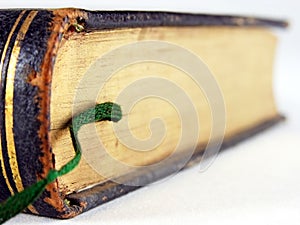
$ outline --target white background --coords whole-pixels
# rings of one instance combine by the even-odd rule
[[[1,0],[0,8],[20,8],[24,7],[41,8],[78,7],[97,10],[119,10],[124,9],[159,10],[249,15],[280,18],[288,19],[291,25],[289,29],[283,31],[275,30],[279,37],[279,43],[274,71],[274,79],[275,95],[279,110],[289,118],[286,122],[267,131],[220,154],[215,162],[206,172],[200,173],[197,166],[182,172],[171,178],[141,189],[70,220],[57,220],[27,215],[19,215],[6,224],[107,224],[203,224],[231,224],[300,224],[300,99],[299,55],[300,49],[300,4],[295,0],[251,1],[231,0],[181,1],[183,0],[164,1],[160,0],[138,1],[111,0],[106,2],[102,1],[86,1],[82,0],[70,1],[32,1],[15,0],[5,1]]]

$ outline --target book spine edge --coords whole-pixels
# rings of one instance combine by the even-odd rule
[[[0,169],[0,198],[1,202],[18,192],[46,177],[50,170],[55,169],[55,159],[51,147],[49,134],[50,126],[50,106],[52,73],[57,51],[64,34],[72,24],[76,22],[76,18],[85,13],[78,10],[37,10],[25,9],[23,10],[0,10],[1,30],[0,48],[1,52],[1,78],[0,105],[1,113],[0,124],[1,128]],[[84,207],[79,205],[71,206],[64,201],[63,193],[59,192],[57,180],[47,186],[45,190],[37,200],[24,211],[44,216],[63,218],[75,217]]]

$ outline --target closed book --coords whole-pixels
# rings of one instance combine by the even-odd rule
[[[73,116],[98,103],[115,102],[121,106],[123,114],[122,119],[116,123],[108,121],[83,126],[79,133],[79,138],[83,151],[83,156],[77,168],[48,185],[40,197],[27,208],[25,212],[49,217],[70,218],[127,193],[199,162],[205,157],[208,163],[218,151],[233,145],[275,124],[283,119],[276,109],[272,87],[272,70],[277,37],[272,33],[272,28],[284,28],[288,24],[284,21],[249,17],[165,12],[127,11],[90,11],[79,9],[0,10],[0,48],[1,52],[0,103],[0,202],[5,200],[47,176],[50,170],[58,169],[72,159],[75,154],[71,136],[67,125]],[[154,118],[164,118],[160,121],[150,121]],[[214,130],[218,135],[211,135]]]

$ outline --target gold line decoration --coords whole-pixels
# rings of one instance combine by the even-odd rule
[[[0,82],[1,84],[2,71],[5,58],[7,51],[9,45],[13,34],[23,15],[25,14],[26,10],[23,10],[19,15],[12,28],[7,38],[6,43],[3,49],[2,55],[0,63]],[[4,178],[6,182],[8,188],[12,195],[14,192],[8,179],[3,158],[2,151],[0,151],[0,157],[2,172]],[[1,129],[0,131],[0,150],[2,145],[1,140]]]
[[[8,68],[6,85],[5,106],[6,135],[7,139],[9,161],[13,176],[18,192],[20,192],[24,189],[19,171],[16,153],[15,145],[14,141],[13,124],[13,108],[14,86],[14,82],[17,63],[20,52],[21,47],[20,46],[20,42],[23,41],[31,23],[39,11],[31,11],[25,20],[20,29],[17,35],[17,37],[13,47],[12,53],[9,64]]]

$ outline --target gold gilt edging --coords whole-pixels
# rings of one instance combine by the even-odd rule
[[[9,34],[5,45],[3,49],[2,58],[1,56],[0,73],[0,84],[1,82],[1,75],[4,63],[5,58],[7,51],[9,45],[13,34],[14,34],[16,28],[24,14],[25,14],[26,10],[23,10],[19,15],[11,30]],[[4,162],[2,150],[0,153],[0,157],[2,172],[4,178],[7,186],[12,195],[14,194],[14,192],[8,179],[6,171]],[[1,137],[0,139],[0,149],[2,145],[1,141]],[[1,129],[0,131],[0,138],[1,136]]]
[[[15,184],[18,191],[19,192],[23,191],[24,189],[18,166],[18,164],[15,146],[14,140],[13,125],[13,108],[14,86],[15,75],[17,63],[21,48],[19,43],[24,40],[26,34],[31,24],[38,12],[39,11],[31,11],[26,18],[19,31],[15,42],[13,47],[12,52],[9,63],[7,74],[5,98],[5,120],[6,124],[5,125],[6,137],[8,146],[7,150],[8,152],[9,162]],[[30,211],[37,213],[35,209],[32,206],[28,207]]]

